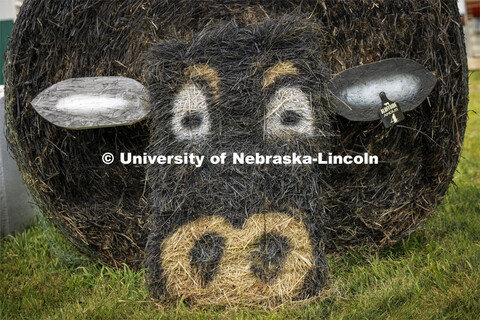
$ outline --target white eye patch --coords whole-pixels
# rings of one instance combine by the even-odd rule
[[[314,119],[314,115],[309,97],[299,87],[284,87],[277,90],[267,106],[267,113],[265,117],[264,129],[267,136],[272,137],[286,137],[296,135],[311,136],[315,134]]]
[[[178,140],[195,140],[203,138],[210,132],[211,124],[208,112],[208,107],[207,98],[204,92],[196,85],[192,83],[189,83],[184,86],[174,99],[173,108],[172,128]]]

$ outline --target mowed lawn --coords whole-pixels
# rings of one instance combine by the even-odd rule
[[[306,304],[286,307],[273,311],[245,307],[229,308],[216,308],[210,307],[194,310],[182,305],[161,305],[151,299],[144,283],[142,272],[134,272],[126,267],[122,270],[113,270],[83,258],[42,218],[26,232],[15,237],[8,237],[0,241],[0,319],[161,319],[165,318],[234,319],[297,319],[480,319],[480,118],[475,112],[480,112],[480,73],[475,73],[471,76],[470,117],[465,140],[463,155],[455,179],[457,186],[451,187],[445,200],[434,217],[420,230],[403,243],[385,253],[345,255],[342,261],[331,262],[332,277],[329,286],[322,296]]]

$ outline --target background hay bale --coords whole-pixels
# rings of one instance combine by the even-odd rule
[[[335,73],[356,65],[394,57],[412,58],[436,74],[439,81],[429,98],[399,125],[386,131],[379,121],[368,123],[353,123],[339,117],[334,121],[338,132],[335,152],[352,154],[368,152],[379,156],[382,163],[378,166],[341,166],[329,172],[328,181],[332,187],[325,203],[328,219],[328,248],[330,253],[361,245],[376,247],[393,243],[419,226],[441,200],[450,183],[458,161],[467,117],[467,71],[462,29],[455,0],[442,1],[434,0],[311,0],[294,3],[287,1],[245,1],[240,4],[228,1],[166,1],[26,0],[18,17],[7,52],[6,79],[8,138],[25,180],[39,207],[78,248],[96,256],[114,267],[124,262],[137,267],[142,260],[146,237],[145,218],[149,213],[144,167],[124,166],[119,163],[106,167],[100,160],[104,152],[142,154],[149,143],[149,130],[145,122],[129,127],[72,131],[57,128],[38,116],[29,103],[40,92],[55,83],[68,78],[91,76],[127,76],[145,83],[139,58],[154,43],[172,34],[187,38],[210,22],[236,20],[246,24],[288,13],[309,14],[321,21],[326,29],[326,48],[321,54],[327,66]]]

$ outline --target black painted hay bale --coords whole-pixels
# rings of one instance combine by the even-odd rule
[[[246,25],[285,14],[305,14],[319,20],[325,29],[325,48],[320,53],[326,66],[336,73],[356,65],[394,57],[411,58],[436,74],[439,82],[427,101],[398,126],[386,131],[379,121],[369,123],[353,123],[339,117],[332,120],[339,133],[332,145],[337,146],[335,152],[377,154],[383,162],[378,166],[343,166],[327,173],[326,179],[331,187],[325,198],[328,253],[364,244],[372,248],[394,243],[419,226],[441,200],[450,183],[458,161],[467,117],[467,71],[462,29],[455,1],[421,0],[329,0],[292,2],[288,1],[162,1],[26,0],[18,17],[8,49],[6,70],[8,138],[28,186],[41,209],[80,250],[98,255],[103,261],[115,266],[125,262],[135,266],[142,260],[146,240],[145,217],[149,215],[148,195],[150,191],[145,180],[145,168],[115,164],[107,167],[100,161],[103,152],[142,154],[149,144],[149,128],[145,122],[129,127],[72,131],[57,128],[37,115],[28,103],[42,90],[64,79],[75,77],[117,75],[126,76],[145,82],[141,57],[154,43],[172,35],[188,38],[209,23],[211,28],[221,21],[235,20]]]

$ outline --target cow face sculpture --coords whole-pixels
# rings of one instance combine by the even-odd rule
[[[73,129],[131,124],[147,117],[151,130],[149,154],[169,155],[198,154],[207,158],[224,153],[230,156],[234,153],[281,155],[291,154],[314,155],[330,151],[334,132],[332,123],[337,113],[353,121],[378,121],[383,96],[398,102],[404,112],[413,109],[425,99],[435,84],[435,77],[418,64],[406,59],[393,59],[354,68],[335,76],[323,65],[322,46],[324,34],[321,26],[299,17],[287,17],[283,19],[243,27],[231,23],[219,28],[203,31],[189,39],[170,39],[154,45],[146,57],[145,74],[147,89],[135,80],[116,77],[72,79],[57,84],[41,93],[32,103],[41,115],[56,125]],[[234,165],[230,163],[216,165],[206,162],[203,166],[185,165],[150,165],[147,171],[152,211],[152,222],[147,253],[153,292],[158,296],[184,296],[200,303],[276,303],[315,295],[325,283],[327,263],[323,253],[324,231],[328,226],[322,197],[328,184],[325,167],[317,165]]]

